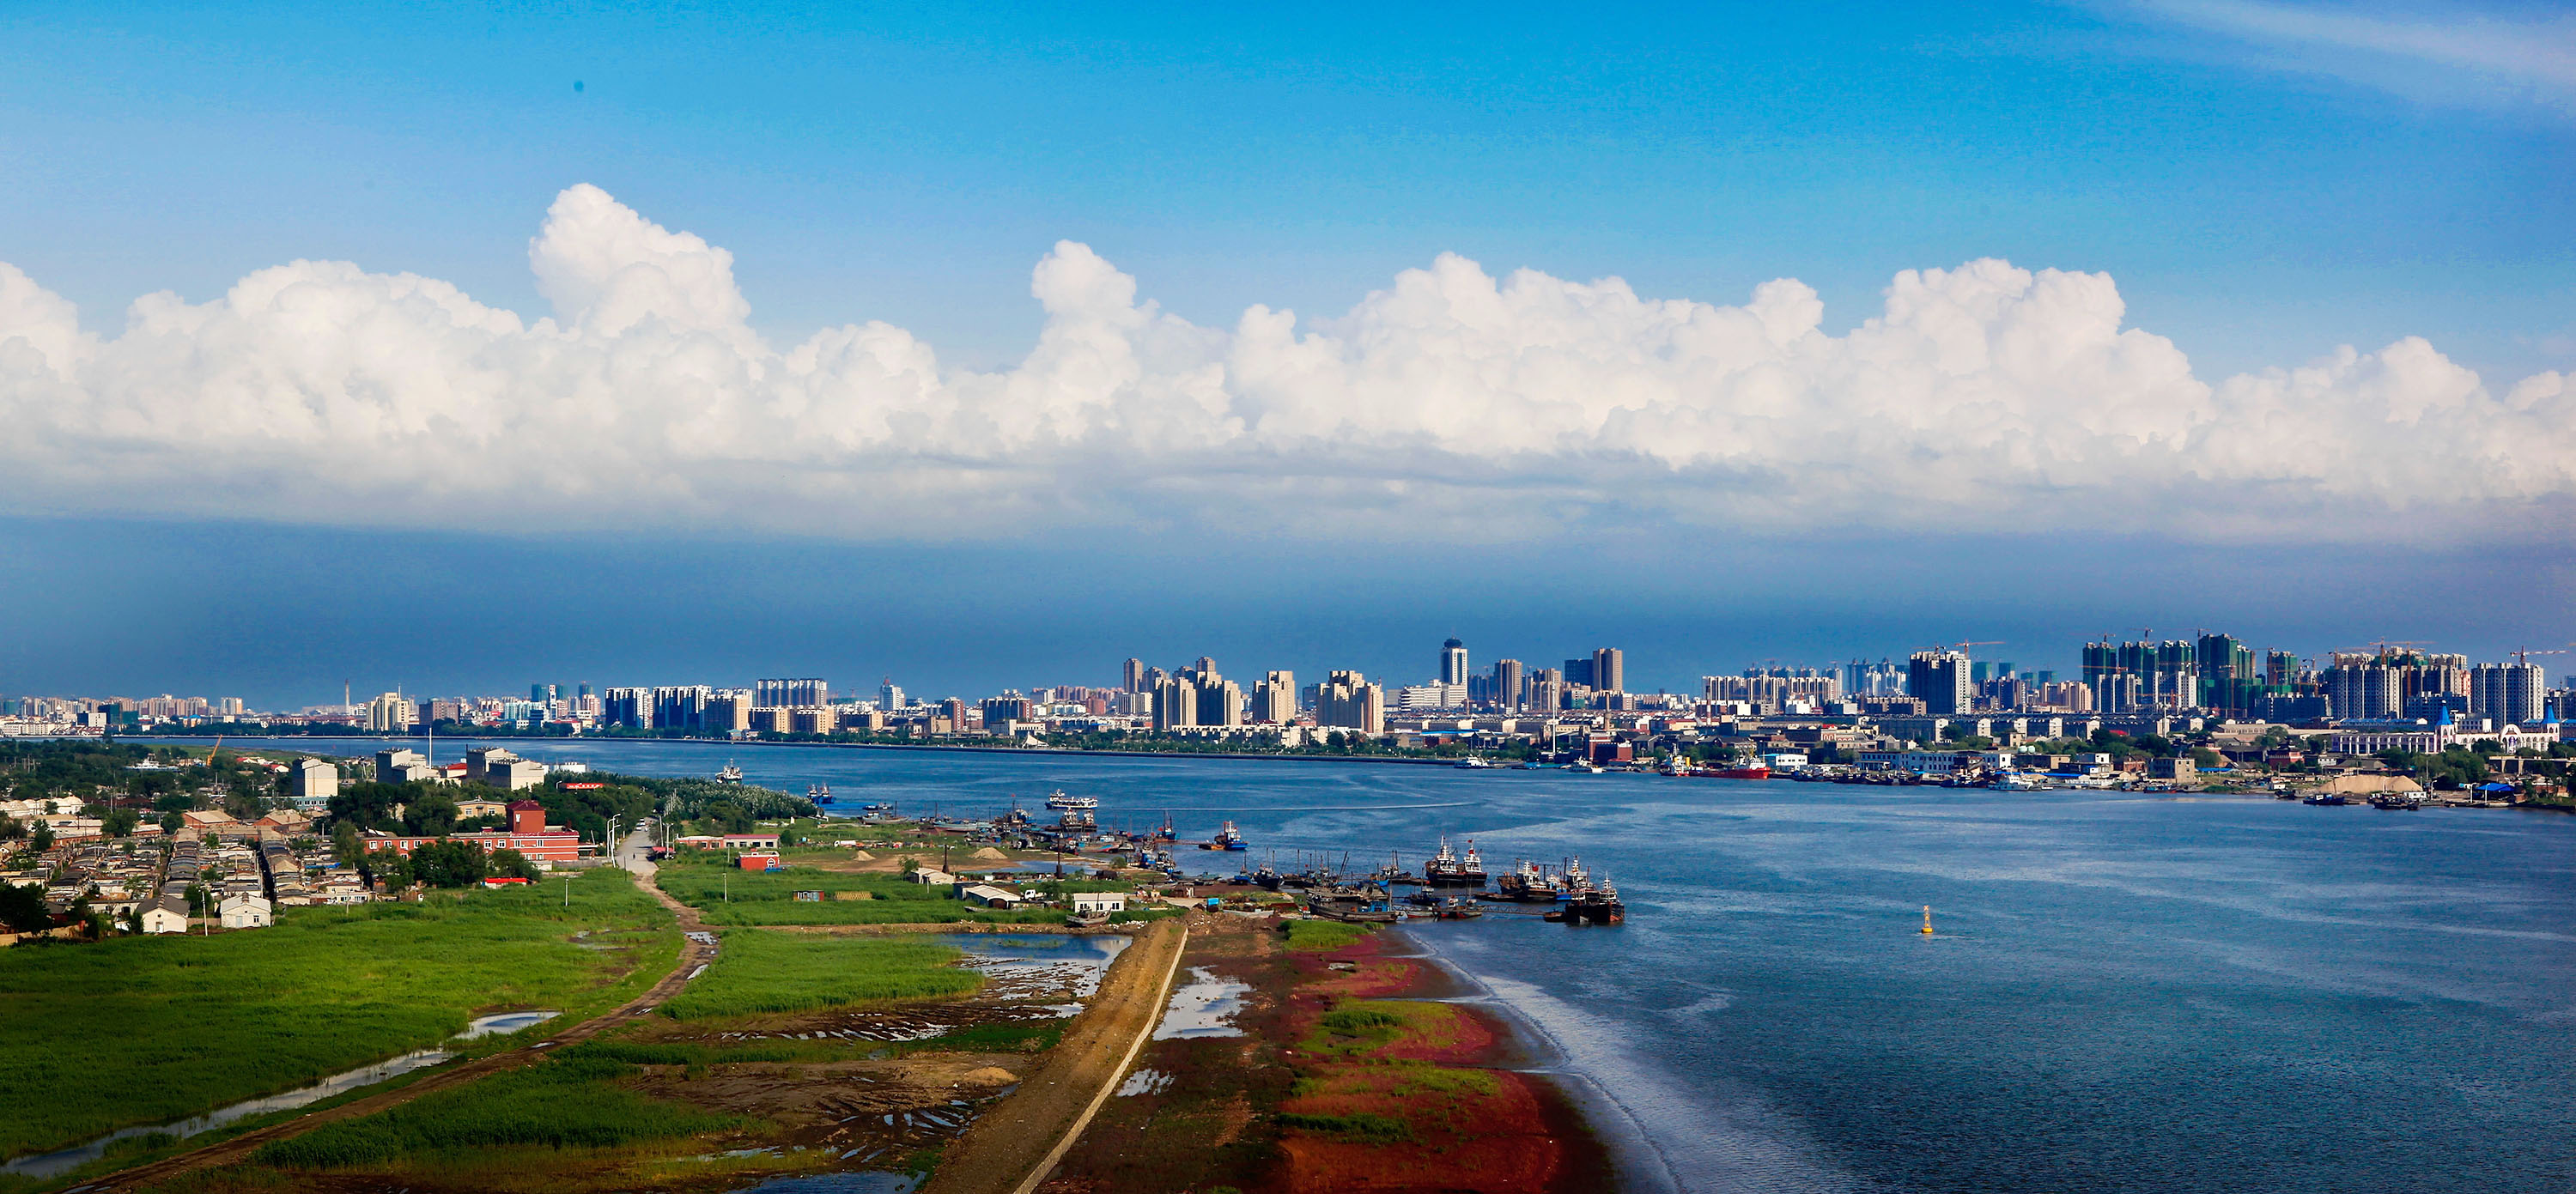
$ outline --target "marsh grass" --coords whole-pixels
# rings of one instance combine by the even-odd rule
[[[680,994],[660,1005],[662,1014],[680,1020],[786,1013],[855,1003],[965,995],[980,989],[983,975],[951,965],[963,952],[952,946],[902,937],[832,937],[737,929],[726,933],[716,961]]]
[[[544,1007],[576,1020],[640,992],[676,960],[678,936],[669,913],[620,871],[602,868],[572,881],[568,909],[562,883],[406,904],[284,910],[275,928],[205,937],[126,937],[74,948],[0,950],[0,1117],[0,1156],[63,1147],[128,1125],[176,1121],[249,1097],[293,1088],[390,1055],[441,1044],[484,1008]],[[626,949],[586,950],[568,943],[571,933],[587,929],[641,932]]]
[[[566,1057],[488,1077],[462,1088],[440,1091],[375,1115],[327,1124],[303,1135],[262,1145],[252,1156],[257,1164],[293,1169],[342,1169],[372,1166],[424,1153],[512,1146],[600,1149],[740,1127],[746,1120],[645,1097],[613,1083],[638,1072],[634,1066],[607,1057]]]

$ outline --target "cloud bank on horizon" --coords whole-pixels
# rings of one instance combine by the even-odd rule
[[[1616,278],[1580,284],[1524,269],[1499,280],[1454,254],[1401,274],[1340,317],[1316,321],[1255,305],[1230,329],[1197,326],[1137,300],[1136,283],[1082,244],[1060,242],[1032,273],[1046,321],[1031,354],[1006,372],[943,368],[930,345],[882,321],[832,327],[782,350],[756,333],[726,250],[657,225],[586,183],[559,194],[528,254],[553,316],[529,322],[434,279],[309,260],[259,270],[201,305],[165,292],[138,299],[113,338],[82,330],[73,305],[0,263],[0,504],[24,513],[186,513],[364,526],[754,527],[863,539],[1132,528],[1527,541],[1582,527],[1806,533],[2090,530],[2257,542],[2286,537],[2484,543],[2546,541],[2576,525],[2576,383],[2554,371],[2495,388],[2417,338],[2208,383],[2168,339],[2132,327],[2110,276],[1979,262],[1895,275],[1880,313],[1842,337],[1824,333],[1817,293],[1792,278],[1763,283],[1742,306],[1642,298]]]

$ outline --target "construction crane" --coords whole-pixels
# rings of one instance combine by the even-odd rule
[[[2507,652],[2515,658],[2517,663],[2527,665],[2529,661],[2529,657],[2535,655],[2551,655],[2569,653],[2564,649],[2553,649],[2539,650],[2524,648]]]
[[[223,735],[218,734],[213,745],[202,764],[211,771],[214,765],[217,753],[219,750]]]
[[[1968,647],[1987,645],[2001,645],[2005,640],[1982,640],[1980,641],[1965,641],[1953,644],[1953,648],[1963,653]]]

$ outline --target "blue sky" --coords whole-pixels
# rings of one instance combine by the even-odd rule
[[[2576,369],[2576,27],[2552,7],[2168,3],[1974,6],[1317,6],[1254,12],[1195,6],[648,9],[264,6],[248,13],[156,6],[0,11],[0,260],[70,307],[100,349],[64,349],[0,397],[44,412],[143,411],[150,434],[109,417],[19,438],[21,483],[0,485],[0,550],[21,560],[0,593],[59,601],[67,576],[100,582],[99,641],[23,646],[0,690],[173,686],[231,668],[321,671],[431,613],[398,592],[372,602],[362,544],[430,529],[447,555],[527,558],[549,527],[635,537],[619,583],[650,587],[746,536],[853,578],[883,557],[925,570],[904,589],[932,629],[991,634],[987,594],[945,593],[971,615],[941,626],[942,587],[1041,577],[1066,541],[1096,554],[1088,598],[1119,608],[1154,599],[1148,570],[1214,551],[1242,581],[1192,579],[1193,613],[1130,636],[1262,642],[1223,602],[1248,587],[1343,585],[1370,655],[1412,669],[1421,591],[1457,592],[1454,621],[1576,648],[1623,626],[1673,660],[1673,680],[1798,650],[1887,653],[1942,637],[2044,641],[2126,594],[2190,620],[2197,601],[2323,650],[2353,621],[2451,620],[2484,649],[2569,638],[2568,480],[2485,459],[2573,434],[2557,376]],[[617,476],[560,477],[565,431],[457,417],[527,459],[349,431],[224,434],[264,401],[383,390],[265,361],[191,374],[253,334],[154,348],[202,331],[192,315],[124,336],[127,304],[157,290],[208,305],[254,273],[303,260],[444,280],[483,304],[635,347],[598,297],[637,260],[676,279],[637,309],[742,352],[745,402],[814,334],[877,320],[932,348],[952,390],[1021,396],[1082,373],[1027,364],[1042,333],[1116,325],[1145,379],[1079,406],[1087,432],[975,430],[916,449],[901,422],[781,492],[633,452]],[[1522,308],[1512,394],[1453,393],[1417,427],[1370,423],[1440,338],[1409,313],[1356,307],[1447,254],[1572,285],[1616,276],[1645,299],[1746,305],[1764,282],[1794,277],[1820,299],[1802,402],[1830,429],[1876,381],[1823,357],[1887,307],[1891,277],[1991,258],[2115,279],[2119,319],[2171,344],[1953,399],[1925,423],[1977,422],[1976,456],[2046,446],[2006,493],[1961,488],[1978,467],[1866,486],[1927,448],[1899,443],[1831,490],[1779,484],[1838,464],[1811,444],[1701,426],[1627,431],[1617,408],[1551,414],[1538,390],[1636,383],[1547,372],[1531,348],[1564,348],[1555,290]],[[234,609],[253,590],[312,642],[250,638],[156,683],[162,593],[97,580],[173,543],[223,545],[234,561],[310,549],[318,536],[359,557],[289,593],[234,579],[183,604]],[[1130,439],[1218,358],[1239,379],[1245,357],[1169,344],[1229,335],[1256,304],[1421,352],[1330,396],[1234,383],[1221,416],[1267,426]],[[1890,618],[1882,648],[1844,643],[1854,610],[1835,561],[1910,560],[1953,534],[1980,571],[1951,618],[2011,593],[2011,626],[1950,631]],[[1023,657],[957,664],[956,687],[1026,682],[1146,648],[1072,646],[1082,593],[981,648]],[[2481,386],[2433,457],[2360,492],[2336,476],[2424,441],[2360,405],[2419,381],[2428,396]],[[401,377],[506,373],[535,350],[503,338],[451,360],[390,352],[359,322],[267,329],[265,345],[342,343]],[[575,578],[506,603],[583,662],[620,648],[582,628],[606,594]],[[2510,568],[2535,605],[2454,589],[2463,614],[2345,563],[2481,575]],[[2199,386],[2220,394],[2172,463],[2136,471],[2137,410],[2190,406]],[[732,630],[663,660],[721,678],[792,650]],[[1507,603],[1420,573],[1424,541],[1455,541],[1465,568],[1522,572]],[[607,382],[588,401],[629,402],[631,425],[685,427],[694,392]],[[2363,609],[2325,614],[2264,570],[2287,557],[2354,584]],[[552,411],[582,388],[550,363],[495,391],[494,409]],[[2292,397],[2228,382],[2329,358],[2349,344],[2359,363]],[[1991,323],[2100,347],[2067,311],[2101,311],[2104,291]],[[1566,353],[1672,357],[1648,312]],[[1805,582],[1767,577],[1722,618],[1676,612],[1730,601],[1735,562],[1798,558]],[[690,487],[689,502],[619,526],[626,484]],[[1473,432],[1522,425],[1595,438],[1558,453]],[[2170,592],[2159,562],[2182,555],[2208,566],[2206,595]],[[1118,279],[1185,326],[1152,331],[1113,301]],[[331,475],[368,453],[431,462],[394,478]],[[1058,306],[1031,298],[1040,259],[1072,261]],[[2050,420],[2142,375],[2136,406]],[[64,316],[24,315],[26,344],[71,343]],[[515,680],[497,661],[447,667],[450,687]],[[1678,577],[1637,596],[1597,572],[1640,568]],[[919,554],[962,537],[977,562],[964,576]],[[2220,455],[2322,457],[2291,477]],[[2250,426],[2331,432],[2258,443]],[[2448,627],[2408,623],[2385,634],[2441,640]],[[1987,312],[1953,275],[1943,302]],[[1649,459],[1606,483],[1592,461]],[[2388,349],[2421,336],[2440,365]],[[1296,573],[1241,557],[1268,544]]]

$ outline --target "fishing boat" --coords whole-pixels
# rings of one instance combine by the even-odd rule
[[[1376,870],[1370,877],[1370,881],[1385,885],[1412,885],[1422,883],[1421,878],[1403,869],[1400,862],[1400,852],[1391,853],[1391,860],[1389,864]]]
[[[1498,898],[1506,901],[1529,903],[1555,903],[1560,897],[1563,882],[1538,863],[1527,860],[1519,860],[1514,871],[1501,876],[1497,882]]]
[[[1228,851],[1248,851],[1248,844],[1231,820],[1226,820],[1210,844],[1212,848]]]
[[[1578,920],[1582,923],[1612,925],[1624,923],[1624,906],[1615,887],[1606,880],[1582,894],[1567,906],[1569,922]]]
[[[1771,778],[1772,772],[1767,766],[1755,764],[1751,765],[1737,765],[1697,770],[1694,774],[1701,777],[1740,780],[1765,780]]]
[[[1177,841],[1177,832],[1169,813],[1167,812],[1160,827],[1152,835],[1155,839],[1167,842]]]
[[[1096,810],[1099,806],[1098,798],[1069,796],[1059,788],[1047,798],[1046,805],[1049,809],[1062,811],[1069,810],[1075,811]]]
[[[1540,762],[1535,757],[1524,761],[1517,765],[1516,769],[1527,770],[1542,770],[1547,769],[1547,764]]]
[[[2339,793],[2325,792],[2320,792],[2304,798],[2303,804],[2322,806],[2343,806],[2349,803],[2348,799]]]
[[[1483,758],[1475,756],[1470,756],[1459,761],[1453,765],[1457,769],[1485,769],[1490,768],[1494,765]]]
[[[1086,811],[1066,811],[1060,815],[1057,828],[1062,831],[1089,831],[1097,828],[1095,815]]]
[[[1469,887],[1481,889],[1486,885],[1486,872],[1474,844],[1470,841],[1463,857],[1452,852],[1447,838],[1443,835],[1438,853],[1424,865],[1423,881],[1431,887]]]
[[[1449,920],[1458,920],[1480,918],[1485,911],[1473,901],[1460,897],[1449,897],[1436,907],[1433,913],[1436,919]]]
[[[808,799],[812,803],[818,805],[828,805],[834,803],[834,799],[827,784],[809,785]]]
[[[716,782],[727,784],[742,784],[745,775],[736,763],[731,760],[715,775]]]

